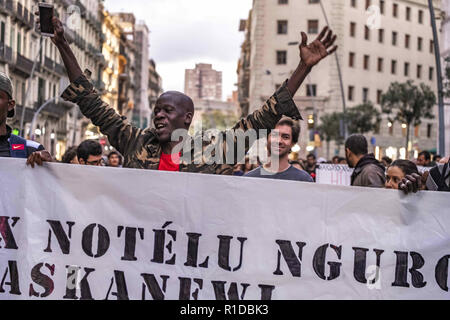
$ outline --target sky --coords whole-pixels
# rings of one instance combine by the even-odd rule
[[[212,63],[214,69],[223,72],[223,98],[226,99],[236,89],[237,77],[236,73],[237,65],[240,54],[240,47],[244,39],[244,33],[239,31],[239,25],[240,19],[247,19],[253,0],[115,0],[105,0],[105,7],[110,12],[133,12],[137,20],[144,20],[149,28],[150,32],[150,57],[155,60],[158,72],[162,78],[164,91],[175,90],[183,92],[185,69],[193,69],[196,63]]]

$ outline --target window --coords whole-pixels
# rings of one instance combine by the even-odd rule
[[[319,29],[319,24],[318,20],[308,20],[308,33],[311,34],[317,34]]]
[[[0,42],[5,43],[5,23],[2,21],[0,25]]]
[[[366,25],[365,27],[365,31],[364,36],[365,40],[370,40],[370,30]]]
[[[319,3],[320,0],[309,0],[309,4],[315,4]]]
[[[410,7],[406,7],[406,20],[409,21],[410,21],[411,15],[411,9]]]
[[[380,0],[379,2],[380,12],[382,14],[386,13],[385,12],[385,2],[384,0]]]
[[[409,77],[409,73],[410,65],[408,62],[405,62],[404,67],[404,75],[405,77]]]
[[[422,51],[422,44],[423,42],[421,37],[418,37],[418,43],[417,47],[418,51]]]
[[[429,50],[431,54],[434,54],[434,41],[432,40],[430,40],[430,43]]]
[[[432,134],[432,129],[433,125],[432,124],[428,124],[427,127],[427,137],[430,138],[431,138]]]
[[[288,4],[288,0],[278,0],[278,4]]]
[[[352,22],[350,24],[350,35],[351,37],[355,37],[356,35],[356,23]]]
[[[420,79],[422,75],[422,65],[417,65],[417,78]]]
[[[20,55],[22,53],[21,48],[22,38],[19,30],[17,33],[17,51]]]
[[[433,81],[434,69],[433,67],[429,67],[429,80],[432,81]]]
[[[365,6],[366,10],[370,7],[371,3],[371,0],[366,0],[366,8]]]
[[[414,134],[417,139],[419,137],[420,129],[420,125],[416,125],[418,126],[415,126],[415,133]]]
[[[317,85],[313,84],[311,85],[307,85],[307,96],[310,97],[316,97],[317,95]]]
[[[405,48],[408,48],[409,50],[410,46],[410,35],[406,34],[405,37]]]
[[[392,74],[396,74],[397,70],[396,71],[397,67],[397,62],[396,60],[392,60],[391,63],[391,72]]]
[[[397,45],[397,32],[393,31],[395,32],[392,32],[392,45],[395,46]]]
[[[383,65],[384,59],[382,58],[378,58],[377,68],[378,72],[383,72]]]
[[[368,100],[369,93],[369,89],[367,88],[363,88],[363,102],[366,103],[367,103],[369,99]]]
[[[287,62],[287,51],[277,51],[277,64],[279,65],[288,63]]]
[[[277,33],[280,34],[287,34],[288,32],[288,21],[286,20],[279,20],[277,23]]]
[[[379,29],[378,34],[378,39],[379,43],[383,43],[384,41],[384,29]]]
[[[353,101],[354,97],[354,88],[353,86],[349,86],[348,89],[348,99],[349,101]]]
[[[355,53],[351,52],[349,54],[349,67],[354,67],[354,63]]]
[[[377,104],[381,104],[382,100],[381,102],[382,98],[382,94],[383,94],[382,90],[377,90]]]
[[[398,15],[398,4],[395,4],[394,2],[393,7],[393,17],[397,17]]]
[[[421,10],[419,10],[418,15],[418,21],[421,25],[423,22],[423,11]]]
[[[356,8],[356,0],[351,0],[351,7]]]
[[[369,55],[364,55],[364,62],[363,67],[364,65],[364,70],[369,70],[369,67],[370,59]]]

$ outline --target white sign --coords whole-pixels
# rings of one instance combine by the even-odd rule
[[[330,186],[274,180],[51,164],[35,169],[27,168],[23,160],[0,159],[0,299],[189,299],[193,300],[236,299],[254,300],[268,299],[448,299],[448,264],[450,256],[450,197],[445,193],[426,192],[406,197],[399,191]]]
[[[317,176],[316,181],[319,184],[325,184],[345,186],[351,186],[351,177],[353,173],[353,169],[350,168],[346,165],[321,164],[316,171]]]

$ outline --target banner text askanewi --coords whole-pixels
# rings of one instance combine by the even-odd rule
[[[216,259],[218,268],[231,274],[240,272],[246,263],[262,263],[245,260],[246,245],[250,240],[244,236],[217,235],[215,239],[202,238],[202,233],[181,233],[170,228],[171,222],[167,222],[160,228],[151,228],[118,226],[115,230],[109,230],[100,224],[91,224],[82,228],[74,221],[47,220],[48,238],[43,240],[41,247],[36,248],[49,257],[32,267],[30,271],[31,283],[26,283],[18,277],[22,270],[21,261],[14,260],[2,261],[0,267],[5,271],[1,272],[0,295],[26,296],[39,298],[95,300],[100,299],[111,299],[126,300],[131,298],[163,300],[169,287],[177,286],[180,300],[201,300],[203,290],[213,290],[216,300],[244,300],[249,290],[257,290],[261,300],[270,300],[277,287],[263,282],[255,284],[233,282],[222,279],[205,279],[181,277],[174,278],[168,275],[148,273],[128,274],[126,270],[115,270],[111,260],[111,269],[92,280],[93,276],[96,272],[95,260],[104,257],[110,249],[113,240],[116,246],[121,246],[123,254],[116,258],[123,262],[147,264],[151,270],[152,264],[165,265],[175,271],[178,264],[193,269],[207,269],[211,267],[210,259]],[[394,254],[397,260],[392,286],[413,289],[420,289],[429,285],[448,292],[448,271],[450,255],[444,256],[437,261],[426,261],[420,253],[400,251],[386,252],[381,249],[373,249],[376,260],[373,276],[368,275],[367,255],[371,250],[367,248],[354,247],[348,248],[332,244],[325,244],[315,249],[315,254],[308,258],[304,256],[303,249],[308,246],[308,242],[295,242],[287,240],[275,240],[272,247],[267,249],[267,254],[277,256],[275,266],[266,265],[269,276],[302,278],[302,267],[309,258],[318,281],[333,281],[341,276],[341,267],[353,268],[354,280],[370,289],[377,287],[383,254]],[[20,252],[15,231],[23,218],[0,216],[0,250]],[[80,243],[72,243],[73,232],[81,232],[81,247],[85,255],[93,259],[92,266],[55,265],[51,263],[53,254],[70,256],[72,248]],[[217,256],[202,256],[200,250],[202,241],[215,241],[217,245]],[[136,257],[136,247],[143,241],[151,241],[153,250],[150,257]],[[343,250],[352,250],[354,254],[353,266],[342,266],[341,259]],[[141,281],[142,292],[129,293],[127,281]],[[427,263],[434,263],[435,275],[423,275],[420,269]],[[105,288],[104,296],[92,296],[91,287],[100,285]],[[175,252],[175,244],[182,236],[187,244],[183,251]],[[63,297],[54,296],[55,286],[64,285],[65,293]],[[237,265],[231,265],[229,260],[238,261]],[[98,279],[103,279],[101,285]]]

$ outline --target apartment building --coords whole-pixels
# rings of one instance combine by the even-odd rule
[[[76,107],[72,104],[63,102],[58,98],[69,82],[62,62],[56,48],[51,42],[49,38],[43,38],[35,30],[35,18],[33,13],[37,7],[38,1],[30,0],[0,0],[0,70],[8,74],[13,81],[14,89],[14,98],[17,102],[16,117],[8,122],[14,129],[16,133],[20,132],[22,120],[22,112],[24,110],[23,135],[31,137],[41,143],[59,159],[68,147],[77,143],[84,137],[84,131],[87,125],[85,121],[80,121],[81,117]],[[100,50],[103,39],[101,27],[101,18],[98,11],[101,4],[101,0],[56,0],[48,2],[53,4],[66,29],[66,37],[83,69],[89,69],[92,73],[91,80],[98,83],[99,79],[99,72],[105,62]],[[39,114],[35,114],[45,102],[45,106]],[[33,127],[31,126],[34,116],[35,120]]]
[[[322,2],[329,24],[338,37],[338,56],[342,74],[346,102],[349,108],[371,100],[379,109],[381,96],[392,82],[405,82],[412,79],[415,84],[423,83],[429,86],[432,90],[437,91],[433,38],[429,12],[426,0],[328,0]],[[293,73],[299,61],[299,51],[300,31],[306,31],[311,43],[320,31],[327,24],[319,0],[255,0],[248,20],[240,26],[246,33],[238,68],[239,88],[241,92],[241,104],[247,98],[249,111],[254,111]],[[299,144],[302,157],[313,151],[320,156],[326,156],[325,146],[317,147],[314,135],[321,116],[327,113],[344,110],[336,61],[335,57],[329,57],[314,69],[295,98],[305,120],[302,124],[302,136]],[[395,159],[406,157],[406,129],[404,124],[390,123],[385,115],[378,132],[374,132],[367,135],[372,144],[371,150],[379,157],[387,155]],[[437,120],[423,120],[422,125],[413,129],[410,148],[416,155],[419,150],[436,151],[438,130]],[[372,5],[378,6],[381,27],[372,29],[366,25],[369,19],[365,9]],[[434,1],[438,17],[441,1]],[[338,148],[331,147],[338,153]],[[248,90],[248,97],[244,95]],[[342,147],[339,154],[343,154]]]
[[[217,71],[213,69],[211,64],[198,63],[194,69],[185,69],[185,94],[189,96],[194,100],[198,99],[215,100],[222,100],[222,72]]]

